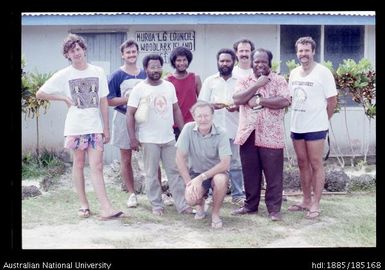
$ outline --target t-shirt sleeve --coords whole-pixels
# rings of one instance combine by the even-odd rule
[[[327,98],[338,95],[337,94],[337,91],[334,77],[332,73],[328,70],[326,69],[324,73],[324,80],[323,82],[326,99]]]
[[[69,94],[65,91],[66,87],[66,82],[63,70],[55,73],[41,86],[40,90],[48,94],[65,94],[63,95]]]
[[[141,91],[140,84],[137,84],[132,90],[131,94],[130,94],[128,99],[127,106],[133,107],[136,108],[138,107],[141,96]]]
[[[172,102],[172,104],[174,104],[178,102],[178,99],[177,98],[175,86],[170,82],[168,83],[170,83],[170,87],[172,90],[171,98]]]
[[[115,72],[113,73],[112,73],[108,80],[108,83],[109,93],[107,97],[109,99],[111,99],[119,96],[117,94],[118,91],[116,90],[120,88],[119,87],[117,84],[117,78],[118,74]]]
[[[176,146],[178,150],[182,151],[184,153],[188,153],[190,141],[189,138],[190,138],[189,134],[191,133],[192,128],[190,123],[189,123],[185,125],[181,132],[175,145]]]
[[[219,147],[218,152],[220,157],[230,156],[232,155],[229,138],[228,137],[225,133],[222,133],[218,136],[220,136],[219,145],[218,145]]]
[[[108,88],[107,77],[103,69],[101,68],[99,68],[100,76],[99,75],[100,84],[99,86],[100,90],[99,94],[100,98],[105,97],[107,96],[109,92]]]
[[[209,90],[210,84],[209,79],[205,79],[203,83],[201,89],[198,99],[198,100],[202,100],[208,102],[210,102],[210,88]]]

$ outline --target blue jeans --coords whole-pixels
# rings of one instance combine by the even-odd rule
[[[245,194],[243,190],[243,175],[242,170],[233,169],[235,170],[230,170],[230,176],[231,190],[231,194],[232,198],[244,198],[245,196]]]
[[[239,145],[234,144],[234,140],[230,138],[230,144],[232,153],[230,169],[231,194],[232,198],[244,198],[245,194],[243,190],[243,185],[244,181],[243,178],[242,167],[240,157],[240,149]]]

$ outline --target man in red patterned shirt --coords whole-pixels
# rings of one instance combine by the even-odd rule
[[[232,214],[239,215],[257,213],[259,205],[261,193],[262,171],[266,180],[266,188],[265,201],[270,218],[274,221],[281,220],[281,212],[283,185],[283,165],[284,157],[283,152],[285,137],[283,121],[285,113],[285,108],[290,105],[290,95],[287,83],[283,76],[271,72],[271,62],[273,57],[270,51],[263,49],[257,49],[253,55],[253,74],[247,78],[239,82],[233,98],[236,105],[240,105],[240,120],[235,142],[240,145],[240,152],[246,196],[245,206],[233,211]]]

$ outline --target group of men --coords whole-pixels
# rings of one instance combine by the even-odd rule
[[[122,178],[130,195],[127,202],[127,207],[136,207],[138,203],[135,195],[133,174],[131,164],[132,152],[142,147],[147,196],[151,204],[153,215],[163,215],[165,211],[160,180],[160,160],[165,171],[175,207],[179,213],[193,213],[195,219],[203,219],[208,215],[204,205],[207,198],[212,196],[211,225],[213,229],[223,227],[220,211],[230,182],[232,202],[240,207],[231,212],[236,215],[258,213],[263,177],[266,183],[265,201],[269,216],[274,221],[281,220],[285,132],[283,122],[286,107],[292,106],[291,125],[291,135],[299,166],[303,196],[303,203],[290,206],[289,211],[306,211],[305,218],[317,218],[320,214],[320,200],[325,178],[322,161],[324,141],[328,131],[328,121],[335,110],[337,93],[332,73],[314,61],[315,43],[311,37],[302,37],[296,42],[295,47],[301,65],[291,72],[288,84],[283,76],[271,71],[273,54],[267,49],[255,49],[253,42],[247,39],[238,40],[233,47],[219,50],[216,56],[218,72],[205,79],[202,84],[199,76],[187,70],[193,58],[190,50],[184,47],[175,48],[169,59],[175,72],[162,78],[164,58],[156,54],[145,55],[142,69],[137,66],[139,48],[136,42],[131,40],[125,41],[120,47],[124,65],[112,74],[108,81],[108,104],[115,108],[112,127],[112,143],[120,149]],[[136,117],[140,110],[145,120],[138,121]],[[121,217],[122,211],[106,217]],[[88,202],[83,204],[82,209],[88,209]]]

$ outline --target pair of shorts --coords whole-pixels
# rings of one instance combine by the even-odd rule
[[[126,115],[120,112],[116,111],[115,110],[114,115],[112,121],[112,127],[111,144],[119,148],[120,149],[131,149],[129,136],[128,133]]]
[[[202,182],[202,188],[204,189],[204,193],[203,198],[206,199],[208,197],[210,188],[212,188],[212,182],[213,178],[208,178]],[[191,179],[192,179],[200,175],[202,173],[198,173],[190,172],[190,175]],[[226,172],[226,173],[228,176],[229,178],[229,172]]]
[[[291,138],[294,140],[302,140],[309,141],[325,139],[328,132],[328,130],[324,130],[324,131],[311,132],[305,133],[299,133],[291,132]]]
[[[92,148],[100,151],[104,151],[103,136],[101,133],[94,133],[92,134],[74,135],[65,137],[64,147],[68,149],[77,150],[85,150],[89,148]]]

